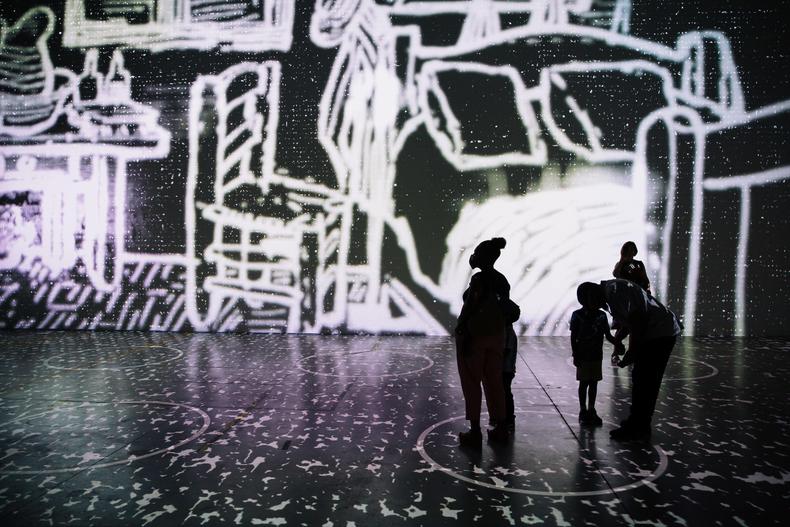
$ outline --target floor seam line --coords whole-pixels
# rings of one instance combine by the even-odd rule
[[[562,412],[550,395],[526,360],[522,357],[523,362],[534,378],[555,409],[565,425],[573,436],[580,447],[583,447],[583,444],[575,432],[569,424]],[[617,499],[618,503],[622,506],[623,510],[630,516],[630,512],[624,502],[617,493],[612,485],[603,473],[597,460],[593,460],[596,471],[604,482],[611,492],[613,497]]]

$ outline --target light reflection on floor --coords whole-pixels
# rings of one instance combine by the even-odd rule
[[[510,445],[477,453],[457,449],[455,436],[465,425],[452,341],[446,338],[210,335],[111,333],[16,333],[3,333],[0,360],[0,509],[4,525],[74,524],[83,525],[424,525],[623,524],[706,525],[715,523],[761,525],[781,522],[772,512],[790,508],[790,477],[786,385],[790,369],[790,341],[683,339],[671,359],[658,408],[652,443],[620,444],[609,441],[608,430],[628,414],[629,372],[606,365],[596,408],[607,424],[601,429],[585,429],[577,423],[576,383],[565,338],[522,338],[518,373],[513,387],[519,413],[516,435]]]

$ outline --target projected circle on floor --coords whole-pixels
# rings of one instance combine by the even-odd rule
[[[297,366],[300,370],[318,375],[337,377],[367,377],[372,378],[395,377],[419,373],[433,367],[434,363],[430,358],[420,354],[402,351],[375,350],[348,353],[346,352],[310,355],[299,360]]]
[[[99,403],[89,402],[60,407],[42,412],[21,416],[0,425],[0,451],[5,453],[0,463],[0,475],[27,475],[75,472],[122,465],[176,450],[203,435],[210,425],[210,417],[201,409],[188,405],[162,401],[124,400],[115,402]]]
[[[602,428],[577,432],[579,440],[571,434],[562,418],[556,412],[524,410],[518,412],[516,433],[511,443],[493,448],[484,442],[481,451],[459,447],[457,434],[461,427],[449,425],[456,423],[466,425],[464,416],[452,417],[431,425],[419,436],[416,446],[418,453],[431,467],[465,483],[510,493],[544,496],[596,496],[631,490],[650,483],[666,472],[668,465],[668,455],[659,446],[642,443],[616,443],[608,438],[608,430]]]
[[[115,371],[155,366],[174,361],[179,359],[184,355],[181,350],[170,347],[154,345],[141,345],[137,346],[105,348],[82,349],[72,352],[60,353],[45,360],[44,365],[49,368],[58,370],[79,371]]]
[[[713,377],[719,374],[718,368],[706,362],[700,360],[683,357],[673,357],[671,356],[662,381],[686,381],[699,380]],[[620,368],[610,365],[608,356],[604,356],[602,367],[602,373],[604,377],[614,378],[616,375],[612,373],[612,369],[620,370]],[[699,372],[695,374],[689,371],[688,375],[678,376],[685,370],[689,370],[693,368]],[[573,368],[573,362],[572,357],[566,358],[566,364]],[[678,364],[678,360],[686,362],[684,364]],[[700,366],[708,371],[701,371]],[[631,371],[628,367],[621,369]]]

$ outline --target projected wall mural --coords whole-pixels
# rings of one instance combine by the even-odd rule
[[[746,77],[726,30],[679,31],[670,42],[636,33],[640,5],[629,1],[555,0],[318,0],[69,0],[15,8],[3,5],[0,70],[0,325],[6,328],[317,332],[447,334],[471,274],[467,259],[478,240],[502,235],[509,241],[498,263],[522,309],[520,334],[565,334],[578,282],[609,279],[623,241],[636,241],[658,296],[683,317],[687,334],[777,334],[787,313],[789,156],[790,99],[749,96],[760,84]],[[662,9],[651,7],[649,18],[662,17]]]

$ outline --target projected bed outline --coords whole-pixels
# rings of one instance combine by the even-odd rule
[[[513,3],[482,0],[469,3],[467,18],[458,43],[449,47],[422,46],[420,33],[409,27],[397,28],[381,13],[389,9],[401,16],[428,16],[443,12],[438,3],[397,1],[391,8],[362,0],[356,3],[356,12],[347,4],[334,5],[335,11],[328,10],[318,1],[312,27],[312,39],[319,45],[341,44],[323,101],[319,134],[339,173],[364,172],[363,155],[348,155],[353,139],[332,137],[337,128],[337,115],[342,112],[334,98],[343,92],[354,93],[355,75],[342,86],[342,68],[353,69],[354,55],[382,57],[374,67],[385,70],[393,86],[397,77],[394,63],[407,64],[403,93],[412,117],[401,128],[379,133],[398,135],[388,151],[383,148],[378,157],[393,160],[408,136],[420,124],[425,124],[440,151],[458,169],[493,167],[508,163],[541,164],[545,159],[541,143],[535,137],[535,117],[525,105],[518,106],[533,149],[529,154],[514,152],[490,159],[459,155],[458,123],[452,114],[445,116],[450,131],[444,136],[434,127],[426,92],[438,91],[433,73],[440,70],[474,71],[507,76],[514,82],[517,100],[539,102],[551,136],[563,148],[591,161],[624,160],[633,162],[633,186],[636,199],[643,203],[641,217],[648,217],[646,192],[649,176],[645,160],[648,130],[660,120],[676,135],[691,135],[697,140],[695,164],[688,177],[694,200],[689,238],[681,248],[689,252],[681,298],[676,299],[686,320],[694,320],[699,270],[699,240],[703,210],[699,194],[704,176],[703,156],[706,135],[787,112],[790,100],[748,113],[727,38],[722,33],[706,31],[687,33],[679,38],[675,49],[616,32],[627,28],[624,5],[616,6],[613,27],[607,30],[568,24],[568,14],[581,6],[561,3],[538,3],[537,7],[546,8],[534,23],[504,31],[491,21],[491,16],[512,8]],[[590,148],[573,143],[553,120],[547,96],[552,84],[563,84],[558,72],[588,72],[598,69],[632,73],[638,70],[654,73],[662,82],[667,104],[644,116],[630,150],[603,149],[596,139],[596,125],[578,104],[570,109],[586,133]],[[493,46],[540,38],[551,40],[562,37],[581,40],[580,46],[591,47],[590,41],[601,45],[600,56],[610,57],[616,52],[625,53],[627,60],[577,63],[560,59],[558,63],[530,72],[541,81],[530,88],[518,80],[521,73],[511,66],[494,66],[456,59]],[[420,271],[410,229],[397,219],[388,219],[406,253],[414,281],[448,303],[456,301],[468,280],[468,270],[454,281],[455,288],[438,286]],[[658,264],[658,295],[671,296],[668,277],[672,230],[671,213],[661,230],[660,242],[652,244],[653,262]],[[736,331],[742,332],[746,300],[743,296],[744,265],[736,271]],[[320,33],[322,15],[329,21],[343,20],[345,34],[328,43]],[[768,168],[769,175],[756,175],[749,181],[776,182],[787,178],[787,166]],[[707,86],[705,56],[712,50],[719,63],[707,66],[718,71],[718,81]],[[670,160],[667,201],[673,203],[672,193],[679,191],[674,160]],[[395,61],[395,39],[410,39],[408,59]],[[560,329],[566,317],[551,316],[553,323],[547,328],[542,324],[526,332],[553,333]],[[573,283],[608,275],[608,262],[589,276],[579,276]],[[386,181],[394,180],[392,165],[385,171],[372,171],[355,179],[375,179],[377,173],[387,173]],[[515,298],[528,305],[546,304],[546,297],[542,296]],[[369,244],[370,261],[376,262],[381,244]],[[392,208],[385,199],[370,206],[371,211]],[[392,126],[377,114],[375,127],[387,128]],[[568,308],[575,303],[570,286],[565,293]],[[704,122],[702,113],[714,115],[718,122]],[[456,258],[464,268],[468,253]],[[468,239],[462,248],[469,250],[474,241]],[[548,305],[544,313],[554,313],[556,306]],[[742,254],[745,243],[742,238],[738,254]],[[448,3],[450,11],[460,4]],[[693,324],[689,324],[688,333],[693,334]],[[677,122],[688,119],[689,125]],[[644,233],[637,241],[645,241]]]

